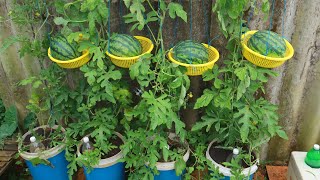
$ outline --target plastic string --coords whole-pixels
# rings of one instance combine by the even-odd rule
[[[178,18],[175,18],[174,22],[173,33],[173,40],[171,42],[170,47],[171,49],[174,45],[177,39],[177,35],[178,29],[177,31],[179,24]],[[181,4],[181,0],[179,0],[179,4]]]
[[[192,29],[193,31],[192,26],[192,0],[189,0],[190,15],[190,26],[189,24],[190,28],[190,38],[192,41],[192,34],[193,32]]]
[[[205,29],[207,41],[207,43],[209,46],[211,42],[210,39],[209,24],[208,20],[207,9],[204,3],[204,0],[202,0],[202,7],[204,12],[205,20]]]
[[[272,13],[270,17],[270,21],[269,19],[270,22],[268,36],[268,41],[266,43],[266,51],[265,56],[268,54],[269,48],[270,32],[273,25],[273,21],[274,11],[275,0],[273,0],[272,3]]]
[[[122,20],[123,14],[123,8],[122,1],[120,0],[119,3],[119,10],[120,24],[120,32],[122,33],[126,32],[123,30],[126,29],[125,23],[123,23],[123,18]],[[109,11],[110,13],[110,10]]]
[[[108,3],[109,14],[108,17],[108,43],[107,48],[109,53],[110,51],[110,45],[111,31],[110,19],[111,15],[111,8],[110,10],[111,6],[111,0],[109,0]]]

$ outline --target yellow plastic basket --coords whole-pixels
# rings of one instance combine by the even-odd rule
[[[209,69],[212,69],[215,63],[219,58],[219,52],[214,47],[207,45],[209,44],[202,43],[204,46],[208,48],[208,53],[209,57],[208,58],[208,62],[203,64],[188,64],[180,62],[174,59],[173,56],[172,49],[168,52],[168,56],[169,60],[176,64],[183,66],[187,68],[187,70],[186,74],[190,76],[196,76],[201,75],[206,71]]]
[[[273,68],[281,66],[284,62],[293,57],[294,53],[294,50],[292,46],[288,41],[284,39],[286,44],[286,52],[284,57],[282,58],[277,58],[265,56],[250,49],[247,45],[247,43],[251,36],[256,32],[258,32],[255,30],[253,31],[248,31],[247,33],[243,34],[241,39],[242,39],[241,43],[243,48],[243,52],[242,50],[243,55],[247,60],[256,65],[261,67],[268,68]]]
[[[60,60],[56,59],[51,56],[51,51],[49,47],[48,51],[48,55],[51,60],[59,65],[60,67],[68,69],[77,68],[78,68],[85,64],[91,59],[89,55],[89,51],[87,50],[86,50],[82,52],[82,56],[78,57],[74,59],[68,60]]]
[[[142,46],[142,54],[138,56],[130,57],[120,57],[110,54],[107,50],[106,54],[110,57],[110,59],[116,66],[124,68],[128,68],[132,65],[137,62],[140,57],[147,53],[151,53],[152,49],[153,51],[154,46],[151,40],[148,38],[141,36],[133,36],[138,39]]]

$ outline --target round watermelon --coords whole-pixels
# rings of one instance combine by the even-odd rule
[[[263,30],[257,32],[252,35],[248,41],[247,46],[252,50],[262,55],[264,55],[270,57],[281,58],[285,56],[286,50],[286,44],[284,40],[281,36],[276,33],[275,33],[271,31]]]
[[[190,64],[202,64],[208,62],[208,50],[206,47],[199,43],[197,43],[191,40],[188,40],[180,42],[172,49],[173,57],[174,59],[180,62]]]
[[[120,57],[130,57],[137,56],[142,54],[142,47],[140,42],[139,41],[139,40],[132,36],[125,34],[115,34],[110,38],[109,43],[108,51],[113,55]]]
[[[51,56],[56,59],[61,60],[70,60],[78,57],[82,54],[76,50],[76,46],[73,42],[71,45],[63,35],[57,35],[59,36],[51,37],[50,40],[50,48]]]

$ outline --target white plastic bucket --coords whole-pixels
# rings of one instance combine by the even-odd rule
[[[210,149],[214,142],[213,140],[209,145],[206,152],[206,158],[210,160],[213,164],[214,166],[219,168],[219,172],[223,174],[224,176],[229,177],[233,176],[231,172],[231,169],[224,166],[214,161],[210,155]],[[252,166],[244,169],[242,172],[243,175],[248,176],[248,175],[251,176],[256,172],[258,168],[257,164],[258,162],[257,160],[257,163],[256,163]]]

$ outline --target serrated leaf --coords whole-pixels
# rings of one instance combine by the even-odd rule
[[[186,167],[186,162],[182,159],[184,158],[179,158],[175,163],[175,171],[177,176],[180,176],[182,174]]]
[[[242,81],[244,80],[247,75],[247,68],[245,67],[240,67],[242,68],[237,68],[234,72],[238,78]]]
[[[201,97],[197,99],[197,100],[195,104],[194,109],[199,109],[199,108],[208,106],[208,105],[212,100],[214,96],[214,93],[210,90],[206,89]]]
[[[169,16],[174,19],[176,16],[176,15],[182,19],[183,21],[187,22],[187,13],[183,10],[183,6],[177,3],[175,3],[171,2],[171,4],[170,2],[168,6],[169,12]]]
[[[247,89],[250,85],[250,77],[248,76],[242,81],[241,81],[237,89],[237,100],[239,100],[247,90]]]

